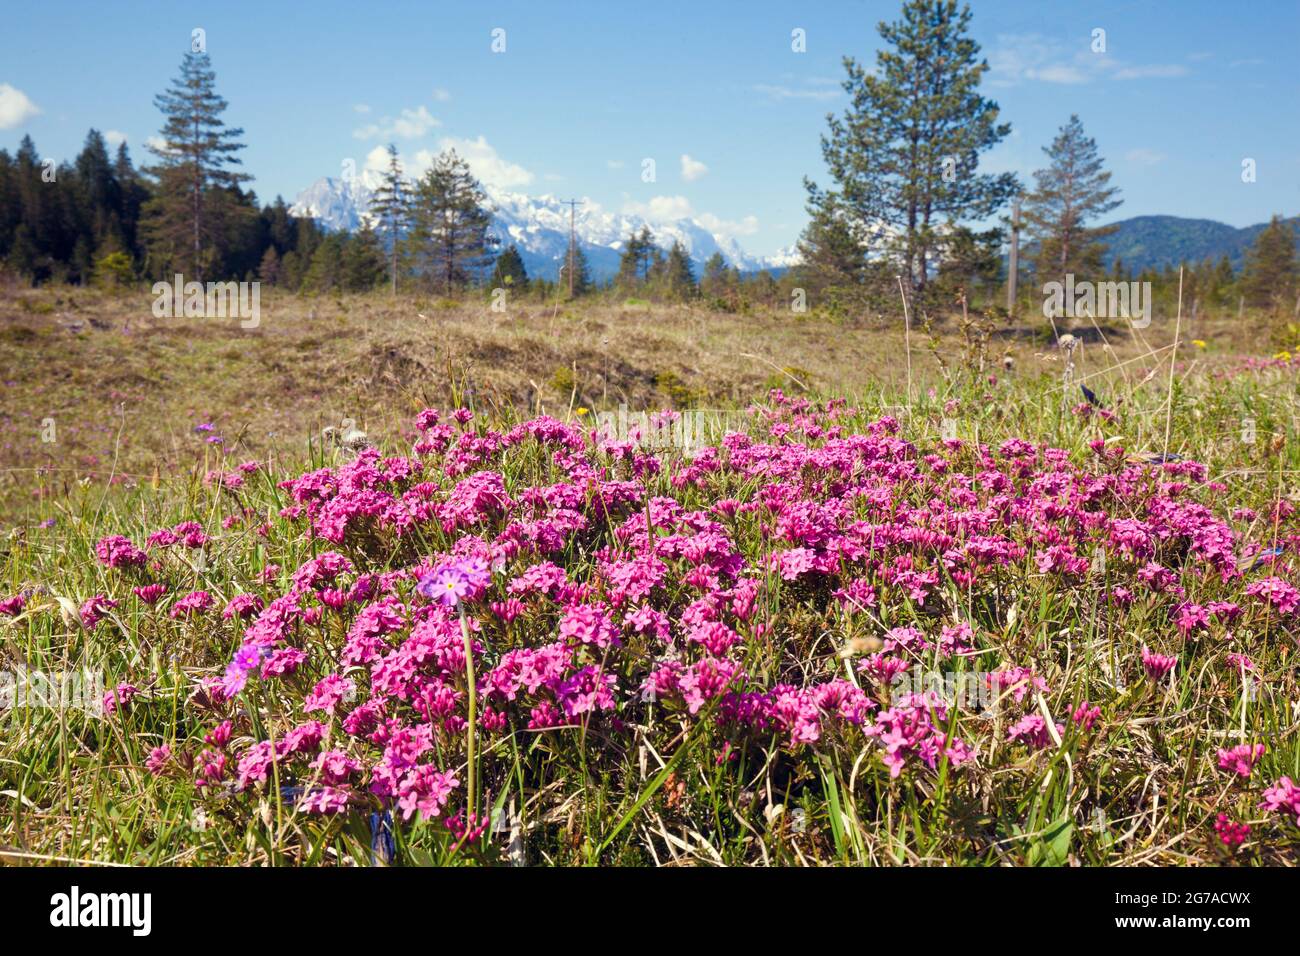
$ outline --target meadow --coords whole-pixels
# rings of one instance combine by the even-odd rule
[[[1300,842],[1300,695],[1297,691],[1297,366],[1278,327],[1258,317],[1157,315],[1149,328],[947,317],[928,329],[891,314],[861,321],[760,309],[743,315],[619,300],[525,305],[494,314],[486,303],[372,296],[271,298],[256,330],[214,320],[152,319],[143,292],[8,289],[1,298],[0,659],[10,700],[0,737],[0,861],[178,865],[1294,865]],[[90,674],[97,699],[69,707],[45,677]],[[619,407],[653,413],[629,431],[601,427]]]

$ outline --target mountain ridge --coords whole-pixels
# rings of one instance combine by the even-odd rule
[[[717,251],[731,264],[742,272],[782,271],[801,261],[793,244],[768,257],[748,254],[734,236],[714,231],[692,216],[652,221],[636,213],[611,211],[584,197],[574,230],[594,281],[605,281],[616,274],[623,245],[629,235],[648,225],[658,244],[666,249],[675,240],[682,243],[698,269]],[[1267,222],[1238,228],[1215,220],[1167,215],[1142,215],[1114,222],[1115,232],[1103,239],[1106,266],[1118,259],[1131,272],[1228,257],[1234,269],[1240,270],[1247,251]],[[516,244],[529,275],[555,279],[567,255],[569,239],[569,210],[566,203],[549,194],[534,196],[485,186],[494,211],[492,229],[504,245]],[[363,225],[380,176],[370,169],[349,178],[322,177],[298,194],[289,210],[293,215],[312,218],[327,229],[357,229]],[[1300,248],[1300,216],[1285,219],[1296,231]]]
[[[697,268],[715,253],[721,253],[729,264],[744,272],[784,269],[798,261],[793,246],[767,257],[750,256],[733,236],[711,230],[693,216],[653,221],[634,213],[609,211],[585,197],[580,205],[574,230],[594,281],[606,281],[617,272],[622,247],[628,237],[648,225],[659,246],[669,247],[675,239],[683,244]],[[534,196],[484,186],[493,210],[492,231],[504,245],[515,244],[529,275],[555,279],[568,253],[570,212],[566,203],[549,194]],[[322,177],[298,194],[290,208],[291,215],[312,218],[329,230],[360,228],[368,219],[369,207],[378,184],[378,175],[370,170],[349,178]]]

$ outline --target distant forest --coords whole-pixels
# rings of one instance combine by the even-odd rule
[[[1022,209],[1019,288],[1028,302],[1035,286],[1073,274],[1081,278],[1149,280],[1156,286],[1156,302],[1169,295],[1180,266],[1191,304],[1299,314],[1296,221],[1276,216],[1268,225],[1241,230],[1205,220],[1147,217],[1099,226],[1124,200],[1078,115],[1064,121],[1028,185],[1012,173],[982,174],[978,158],[1012,131],[979,87],[988,64],[969,32],[971,10],[952,1],[909,0],[897,21],[879,25],[884,44],[871,67],[847,57],[844,84],[851,106],[830,118],[821,145],[827,180],[805,180],[809,221],[798,243],[802,263],[782,274],[742,275],[717,254],[699,268],[679,243],[663,250],[647,228],[626,238],[612,289],[618,295],[672,301],[697,300],[728,311],[806,301],[819,310],[850,315],[893,309],[903,289],[921,314],[965,304],[995,309],[1008,280],[1005,254],[1013,205]],[[454,296],[472,288],[581,295],[596,291],[580,248],[571,247],[558,284],[527,276],[517,248],[499,243],[486,194],[463,159],[448,150],[417,180],[407,179],[395,148],[363,229],[326,233],[312,220],[292,217],[282,199],[261,207],[240,162],[242,129],[228,127],[207,52],[190,51],[170,87],[154,99],[164,120],[160,135],[147,144],[152,162],[136,169],[124,143],[111,155],[103,135],[92,129],[72,163],[44,161],[28,136],[14,155],[0,149],[0,269],[26,283],[120,284],[183,273],[187,279],[254,279],[296,291],[412,290]]]

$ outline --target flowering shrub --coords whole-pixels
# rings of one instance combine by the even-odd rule
[[[903,807],[959,806],[1018,774],[1061,780],[1057,760],[1068,755],[1074,772],[1100,774],[1082,800],[1107,800],[1108,746],[1131,753],[1127,719],[1177,708],[1173,680],[1195,669],[1232,701],[1255,666],[1245,653],[1293,641],[1299,594],[1287,559],[1297,540],[1285,502],[1272,514],[1282,548],[1257,575],[1232,518],[1220,516],[1206,467],[1194,461],[1133,462],[1116,443],[1094,440],[1086,457],[1016,438],[990,446],[950,438],[930,447],[910,441],[894,417],[867,420],[841,400],[817,405],[777,393],[750,411],[750,426],[688,456],[617,441],[544,416],[499,431],[458,413],[421,412],[409,456],[367,448],[341,464],[255,483],[256,463],[216,477],[212,490],[234,521],[183,521],[143,534],[144,548],[117,534],[95,544],[103,585],[79,610],[88,631],[112,617],[117,629],[164,648],[207,635],[196,667],[168,669],[133,656],[105,708],[144,744],[137,765],[235,831],[264,826],[269,805],[293,821],[301,859],[329,844],[354,861],[375,858],[374,840],[391,833],[401,858],[495,857],[508,803],[526,810],[538,854],[558,853],[585,798],[607,787],[626,798],[597,812],[584,851],[596,858],[661,815],[748,847],[789,837],[776,806],[804,802],[824,817],[828,800],[853,801],[853,826],[868,832]],[[983,674],[996,706],[974,709],[936,694],[898,691],[898,675],[917,666]],[[1249,742],[1210,753],[1234,788],[1246,788],[1273,751]],[[183,553],[232,543],[233,578],[218,587]],[[1300,815],[1289,777],[1266,791],[1241,795],[1287,818]],[[664,785],[690,776],[729,796],[736,819],[720,819],[701,796]],[[1224,816],[1205,818],[1209,841],[1240,848],[1252,829]],[[1013,826],[1006,819],[982,823],[985,853]],[[855,845],[838,820],[817,837]],[[1045,812],[1022,781],[1026,817]],[[24,609],[19,595],[0,606],[7,615]]]

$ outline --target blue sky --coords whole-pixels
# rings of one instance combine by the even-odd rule
[[[10,4],[0,36],[0,147],[12,151],[27,133],[46,157],[71,158],[91,126],[126,138],[138,163],[161,122],[151,100],[171,79],[196,27],[204,29],[230,124],[245,127],[245,165],[262,200],[293,195],[322,175],[339,175],[347,159],[364,168],[371,151],[392,139],[415,166],[449,143],[468,154],[480,177],[522,193],[588,197],[603,207],[667,217],[686,212],[733,236],[752,254],[769,254],[795,240],[805,220],[802,176],[825,180],[818,147],[826,113],[844,108],[842,55],[874,63],[877,21],[896,17],[898,0],[817,3],[575,2],[448,3],[146,2]],[[1160,213],[1216,219],[1240,226],[1300,211],[1300,75],[1295,71],[1300,5],[1292,0],[1229,3],[1213,0],[1144,3],[976,0],[972,31],[993,67],[984,85],[1015,132],[985,159],[986,168],[1028,174],[1043,163],[1040,149],[1074,111],[1095,138],[1126,201],[1115,217]],[[1256,160],[1256,182],[1240,181],[1245,157]],[[642,160],[655,159],[656,182],[642,182]],[[1090,50],[1097,27],[1106,30],[1106,53]],[[491,52],[493,29],[505,30],[505,52]],[[791,50],[795,28],[806,31],[806,53]]]

